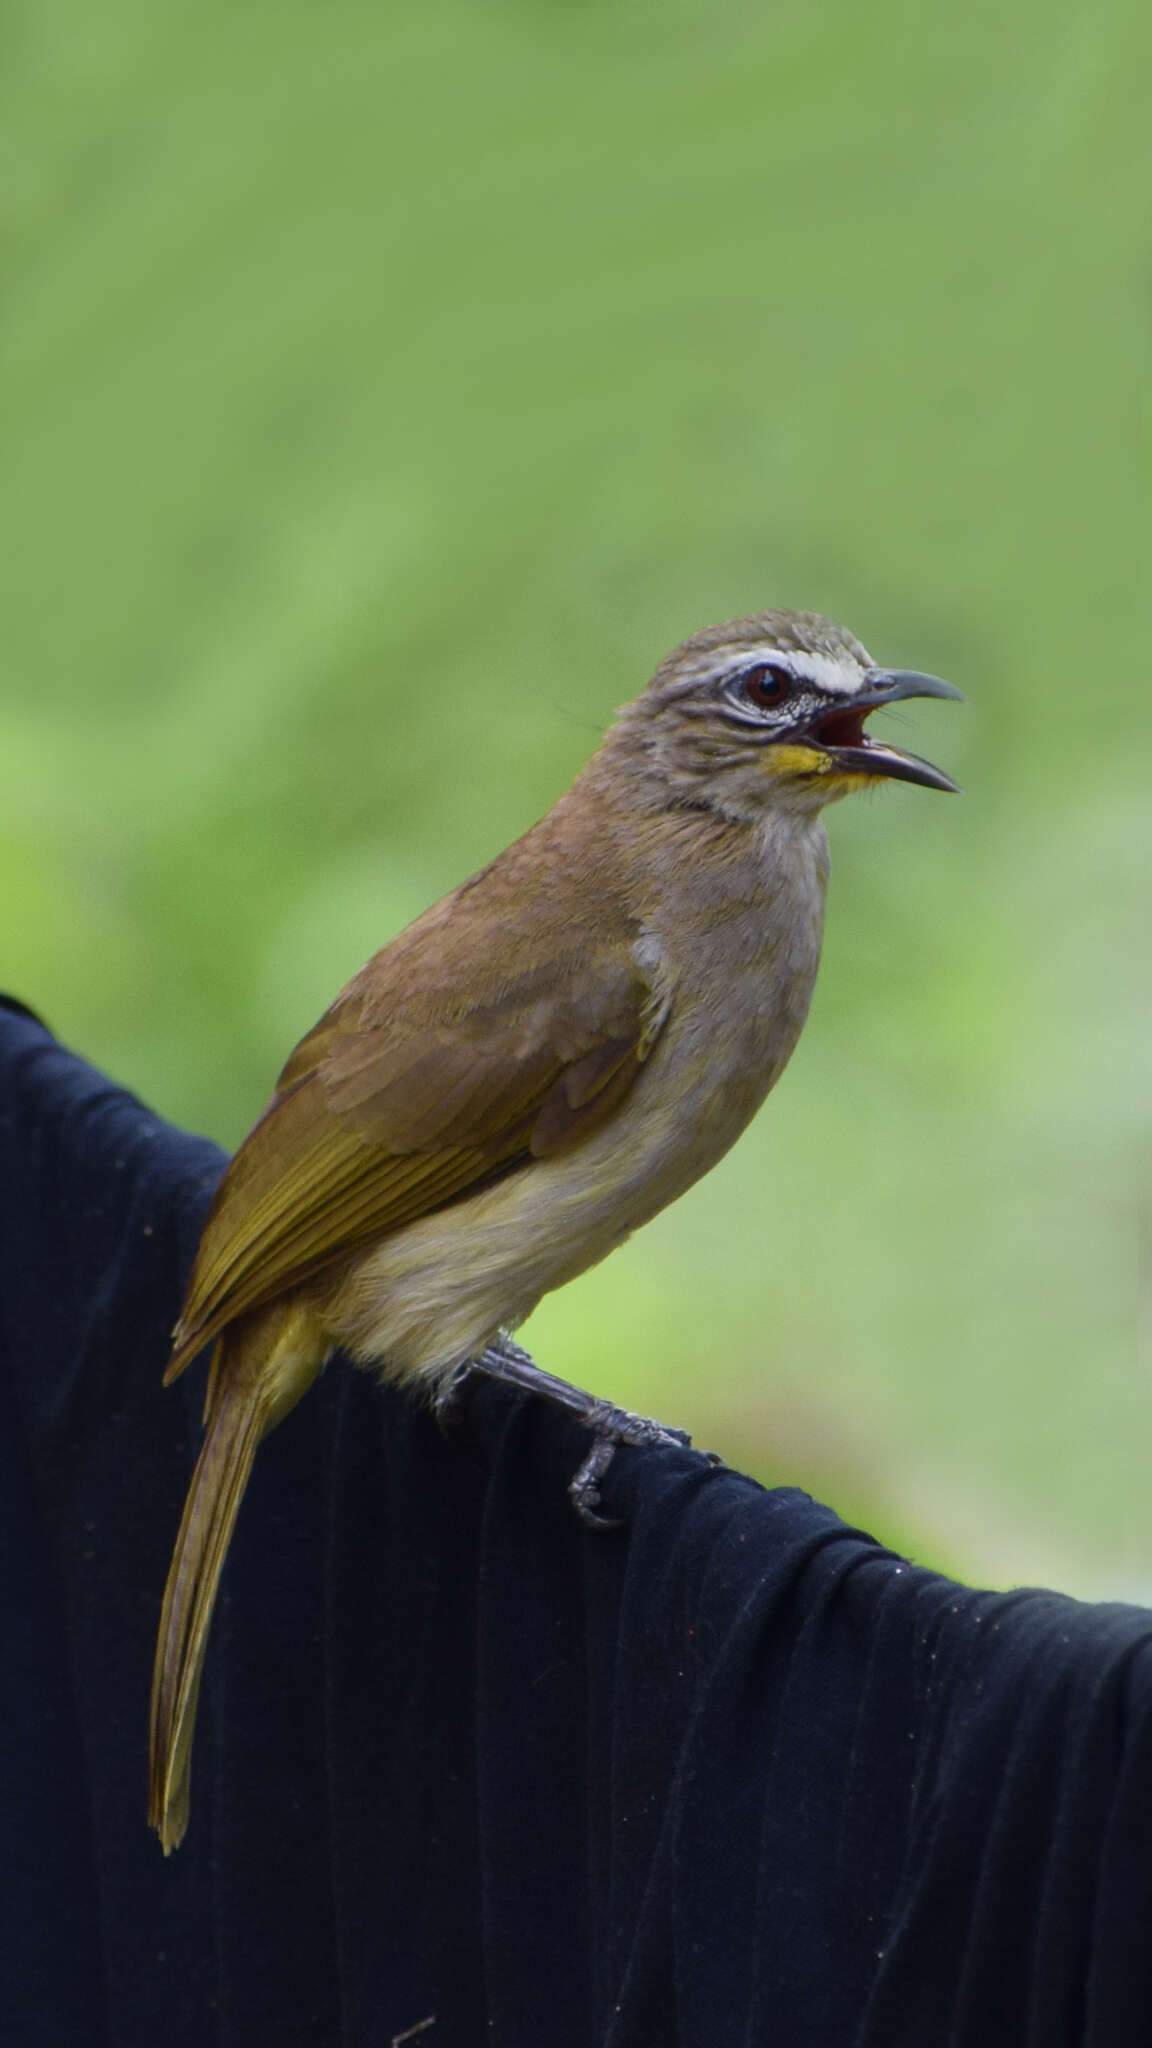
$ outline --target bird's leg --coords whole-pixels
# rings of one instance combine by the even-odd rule
[[[592,1432],[592,1445],[569,1486],[569,1495],[582,1519],[591,1527],[611,1530],[619,1522],[596,1513],[600,1500],[599,1484],[620,1444],[644,1448],[662,1444],[691,1445],[689,1434],[613,1406],[539,1367],[523,1348],[503,1334],[478,1357],[457,1368],[444,1383],[434,1402],[438,1420],[449,1425],[471,1375],[479,1373],[539,1395],[574,1414]]]

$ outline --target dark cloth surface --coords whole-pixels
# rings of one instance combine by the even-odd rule
[[[1032,1592],[993,1596],[903,1563],[797,1491],[769,1492],[684,1450],[619,1454],[605,1496],[627,1528],[605,1537],[582,1529],[564,1495],[585,1443],[580,1429],[535,1401],[482,1387],[462,1443],[446,1443],[426,1413],[339,1362],[261,1451],[228,1568],[204,1687],[188,1839],[167,1862],[145,1826],[145,1746],[151,1651],[164,1576],[198,1437],[202,1366],[167,1393],[159,1383],[179,1294],[223,1155],[159,1121],[60,1046],[29,1013],[0,1008],[0,1758],[0,2041],[4,2048],[286,2048],[292,2043],[517,2048],[1052,2048],[1152,2042],[1152,1614]]]

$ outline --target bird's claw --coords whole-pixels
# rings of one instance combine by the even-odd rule
[[[620,1444],[642,1449],[671,1444],[690,1448],[692,1439],[688,1433],[621,1409],[605,1401],[595,1401],[582,1419],[591,1432],[594,1441],[568,1487],[569,1498],[586,1526],[601,1531],[610,1531],[622,1526],[619,1518],[604,1516],[597,1512],[601,1501],[600,1482],[609,1468]]]

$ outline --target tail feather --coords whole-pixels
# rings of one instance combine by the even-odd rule
[[[181,1842],[187,1824],[192,1740],[209,1630],[224,1562],[258,1446],[313,1382],[326,1352],[310,1317],[278,1307],[225,1333],[218,1341],[213,1359],[206,1412],[207,1432],[190,1485],[164,1594],[154,1669],[151,1706],[149,1821],[158,1833],[166,1855]]]
[[[191,1747],[207,1638],[222,1568],[257,1449],[265,1430],[257,1390],[241,1401],[227,1401],[219,1405],[200,1454],[187,1499],[164,1596],[152,1692],[150,1748],[150,1823],[158,1832],[166,1854],[181,1841],[187,1822]]]

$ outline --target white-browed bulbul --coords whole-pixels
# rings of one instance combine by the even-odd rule
[[[270,1103],[226,1170],[207,1219],[165,1378],[171,1380],[214,1341],[201,1447],[166,1586],[153,1685],[150,1818],[168,1851],[186,1829],[191,1740],[206,1638],[223,1561],[258,1443],[301,1399],[336,1346],[384,1377],[435,1388],[469,1361],[565,1397],[602,1428],[605,1407],[547,1377],[505,1340],[547,1292],[590,1267],[697,1180],[731,1147],[783,1070],[804,1024],[819,959],[828,859],[821,812],[828,802],[889,777],[948,791],[956,786],[932,765],[870,737],[868,714],[908,696],[960,697],[958,689],[927,675],[878,668],[852,635],[815,614],[769,611],[696,632],[665,660],[552,810],[491,864],[435,905],[368,962],[291,1055]]]

